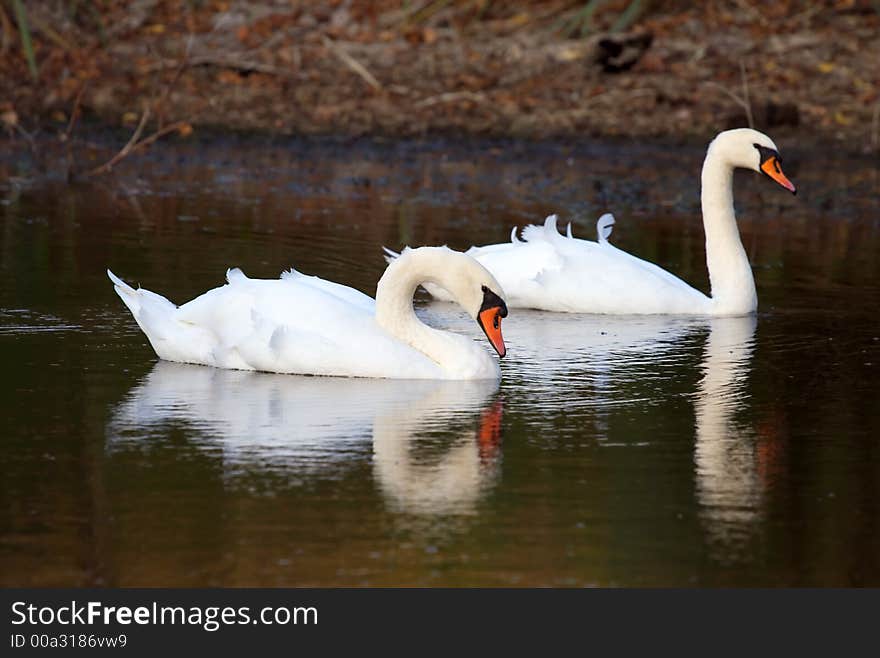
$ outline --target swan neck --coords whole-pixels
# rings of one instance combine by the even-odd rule
[[[706,242],[707,267],[710,279],[713,313],[719,315],[738,315],[753,312],[757,305],[753,274],[737,226],[733,202],[733,165],[716,149],[710,148],[704,163],[701,179],[701,202]]]
[[[413,298],[418,286],[424,283],[434,283],[447,289],[457,301],[455,286],[450,284],[448,274],[454,267],[450,257],[439,249],[430,248],[406,251],[390,263],[378,284],[376,298],[376,319],[379,325],[389,333],[427,356],[445,370],[465,358],[462,348],[462,337],[429,327],[418,318],[413,307]]]

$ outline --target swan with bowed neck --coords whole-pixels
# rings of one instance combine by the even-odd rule
[[[470,248],[467,252],[491,271],[506,291],[508,306],[552,311],[611,314],[668,314],[734,316],[752,313],[757,309],[757,297],[752,271],[737,228],[732,195],[733,171],[737,168],[751,169],[762,173],[794,193],[796,188],[783,174],[778,149],[769,137],[750,128],[721,132],[709,145],[702,171],[701,201],[706,242],[706,254],[712,294],[708,296],[661,268],[613,246],[608,241],[614,221],[613,215],[605,214],[598,220],[598,242],[572,238],[570,226],[566,237],[557,231],[555,215],[548,217],[543,226],[533,225],[523,229],[524,241],[517,238],[515,227],[509,243]],[[436,298],[446,301],[452,299],[444,289],[429,284],[424,287]],[[389,260],[397,255],[386,250]]]
[[[440,285],[475,319],[501,357],[506,352],[501,332],[501,320],[507,313],[503,290],[492,275],[473,258],[444,247],[425,247],[412,250],[388,266],[378,284],[376,299],[343,285],[291,271],[274,280],[249,279],[238,268],[227,271],[228,283],[178,307],[160,295],[141,289],[135,290],[107,270],[117,292],[161,359],[234,369],[335,376],[416,379],[497,379],[500,375],[498,364],[488,351],[468,337],[431,328],[420,321],[413,310],[413,294],[421,283]]]

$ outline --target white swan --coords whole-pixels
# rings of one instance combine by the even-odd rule
[[[157,294],[141,289],[135,290],[107,270],[117,293],[130,310],[160,359],[234,369],[321,375],[415,379],[498,379],[500,371],[496,359],[468,337],[428,327],[417,318],[412,305],[414,291],[423,283],[442,285],[477,322],[501,357],[506,351],[501,332],[501,319],[508,314],[502,288],[486,269],[470,257],[444,247],[427,247],[411,250],[388,267],[378,283],[376,300],[352,288],[290,270],[276,280],[248,279],[238,268],[227,271],[228,284],[209,291],[179,307]]]
[[[531,225],[523,230],[524,241],[517,240],[515,227],[511,235],[511,242],[470,248],[467,252],[492,272],[507,293],[509,306],[553,311],[614,314],[680,314],[722,316],[744,315],[756,311],[757,299],[752,271],[737,229],[732,196],[733,170],[738,167],[759,171],[794,193],[796,188],[784,175],[776,145],[765,135],[749,128],[721,132],[709,145],[703,166],[701,200],[712,297],[707,296],[658,266],[635,257],[611,245],[607,240],[614,222],[612,214],[603,215],[598,222],[598,242],[573,239],[569,224],[568,236],[562,236],[556,229],[556,215],[547,218],[543,226]],[[437,298],[446,301],[451,299],[445,290],[429,285],[425,288]],[[389,259],[397,255],[387,250]]]

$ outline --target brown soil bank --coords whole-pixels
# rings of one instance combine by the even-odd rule
[[[75,107],[109,124],[137,124],[146,107],[151,108],[144,134],[178,120],[181,134],[202,126],[289,134],[416,135],[435,132],[536,138],[556,136],[701,137],[749,121],[774,134],[847,141],[852,149],[878,150],[880,115],[880,5],[872,0],[777,1],[728,0],[700,3],[616,0],[538,2],[474,0],[271,2],[136,0],[129,2],[22,2],[8,0],[0,6],[0,127],[14,133],[56,123],[62,131]]]

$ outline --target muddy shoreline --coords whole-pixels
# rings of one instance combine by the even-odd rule
[[[221,2],[198,5],[159,0],[137,3],[124,15],[118,7],[105,8],[103,38],[87,17],[70,15],[49,4],[31,9],[38,77],[32,75],[10,29],[6,29],[0,61],[0,120],[6,133],[66,131],[73,117],[134,131],[142,119],[144,136],[163,129],[183,137],[200,130],[272,134],[395,138],[469,136],[534,140],[600,138],[702,143],[721,129],[751,124],[782,141],[835,143],[852,152],[880,153],[880,15],[869,2],[817,2],[808,13],[785,1],[763,8],[739,1],[698,5],[674,2],[644,12],[623,31],[612,29],[626,3],[610,3],[583,34],[566,28],[581,15],[579,2],[515,2],[474,15],[470,3],[423,3],[428,14],[401,14],[400,3],[329,2],[325,3]]]

